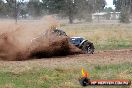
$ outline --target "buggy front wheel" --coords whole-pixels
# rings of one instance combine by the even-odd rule
[[[94,50],[94,46],[93,43],[87,41],[83,43],[85,44],[82,45],[82,49],[85,53],[89,54],[93,54]]]

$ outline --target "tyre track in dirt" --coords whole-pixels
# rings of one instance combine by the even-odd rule
[[[117,50],[101,51],[97,51],[93,54],[88,55],[86,54],[72,55],[57,57],[47,58],[37,59],[37,58],[32,60],[20,61],[0,61],[0,70],[5,71],[11,71],[17,73],[29,70],[35,69],[49,67],[47,68],[63,67],[72,67],[81,66],[87,64],[106,65],[104,64],[118,64],[127,62],[132,63],[132,49],[123,49],[121,50]]]
[[[77,63],[82,61],[83,62],[87,62],[93,64],[112,64],[112,63],[114,64],[128,62],[132,62],[132,49],[124,49],[120,50],[113,50],[101,51],[97,51],[93,54],[83,54],[75,55],[71,55],[64,57],[56,57],[48,59],[46,57],[46,61],[45,59],[33,60],[34,61],[46,62],[48,65],[48,61],[50,63],[58,64],[62,64],[61,63],[63,64],[66,63],[64,64],[69,63]]]

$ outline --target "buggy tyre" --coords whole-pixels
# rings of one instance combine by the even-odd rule
[[[93,43],[87,41],[85,42],[84,42],[81,49],[86,53],[89,54],[93,54],[95,48],[94,47]]]

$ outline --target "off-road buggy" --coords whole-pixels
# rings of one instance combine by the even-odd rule
[[[69,42],[80,49],[86,53],[91,54],[93,54],[95,48],[94,47],[93,43],[90,42],[90,41],[83,39],[85,38],[79,37],[69,37]],[[54,33],[58,36],[67,36],[67,34],[63,31],[59,29],[55,29],[54,31],[53,29],[53,33]]]

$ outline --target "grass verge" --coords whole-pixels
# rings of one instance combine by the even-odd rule
[[[77,67],[76,68],[70,67],[65,68],[61,67],[56,67],[54,68],[41,68],[38,70],[33,69],[33,70],[23,72],[16,74],[12,72],[7,71],[9,72],[0,71],[0,88],[63,88],[82,88],[79,83],[78,80],[78,79],[81,75],[81,69]],[[121,63],[123,64],[105,65],[98,65],[92,64],[93,67],[91,69],[88,64],[84,66],[85,70],[89,71],[91,80],[100,79],[127,79],[132,80],[132,63]],[[129,88],[131,87],[125,86],[107,86],[107,88]],[[98,88],[106,88],[106,86],[98,86],[100,87],[95,86]],[[87,88],[96,88],[91,86]]]
[[[102,24],[98,25],[92,24],[80,24],[82,25],[76,24],[72,24],[74,25],[67,25],[62,27],[62,29],[68,34],[66,35],[73,36],[78,36],[83,37],[88,40],[94,43],[96,49],[101,50],[117,49],[128,48],[132,48],[132,26],[128,25],[118,24]]]

